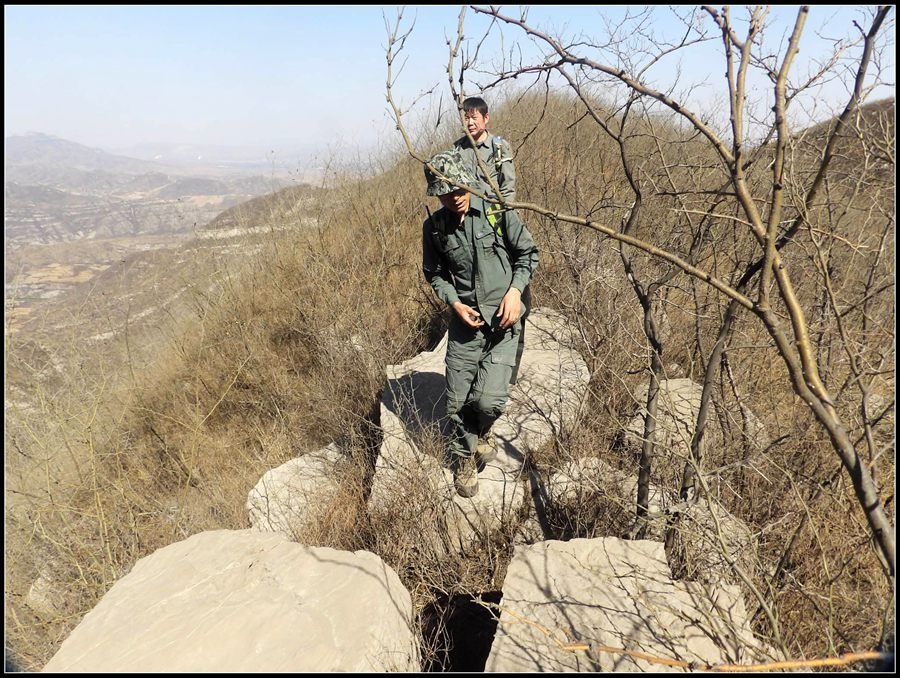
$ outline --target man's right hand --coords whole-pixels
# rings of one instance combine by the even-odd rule
[[[472,328],[477,328],[482,326],[485,324],[478,311],[460,301],[456,301],[453,305],[455,311],[465,325]]]

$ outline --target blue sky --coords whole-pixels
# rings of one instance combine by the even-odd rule
[[[372,148],[394,133],[385,102],[385,14],[393,22],[394,6],[214,6],[210,7],[92,6],[5,6],[5,11],[5,136],[31,131],[48,133],[88,145],[115,150],[150,141],[261,147],[340,145],[344,147]],[[446,35],[455,36],[459,5],[433,7],[406,7],[406,18],[416,17],[416,26],[405,51],[409,58],[396,89],[398,98],[409,103],[418,91],[442,82],[446,102]],[[605,17],[615,23],[626,9],[619,7],[535,6],[530,11],[529,20],[547,30],[564,29],[599,35]],[[813,6],[801,51],[802,60],[815,55],[826,43],[814,35],[818,31],[836,37],[850,34],[857,9]],[[713,58],[701,56],[682,64],[683,72],[699,79],[720,80],[724,67]],[[796,8],[773,8],[773,34],[788,32],[796,14]],[[486,19],[468,12],[466,36],[478,37]],[[486,51],[509,47],[513,31],[505,29],[503,43],[497,34],[486,44]],[[674,28],[661,17],[654,26],[662,32]],[[721,41],[713,41],[706,49],[717,50]],[[889,68],[893,83],[893,56]]]

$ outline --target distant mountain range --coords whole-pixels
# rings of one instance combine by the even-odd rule
[[[5,137],[5,165],[8,179],[17,180],[9,174],[16,173],[23,167],[46,166],[54,166],[87,171],[98,171],[133,174],[155,171],[159,170],[159,166],[142,160],[112,154],[102,150],[44,134],[35,133],[22,136]]]
[[[275,151],[267,152],[254,148],[160,143],[139,145],[113,152],[92,147],[50,135],[39,133],[5,137],[5,160],[8,180],[10,171],[19,172],[23,167],[52,166],[81,170],[131,174],[164,171],[171,174],[221,174],[221,169],[240,172],[265,170],[271,174],[273,163],[283,167],[288,159],[284,153],[280,159]],[[291,151],[295,168],[298,161],[311,155],[311,148]]]
[[[195,163],[180,164],[171,159],[164,163],[114,153],[45,134],[31,134],[5,138],[4,235],[5,318],[23,328],[29,318],[42,318],[47,308],[59,306],[61,317],[67,314],[71,295],[84,286],[88,297],[101,281],[128,266],[155,270],[164,279],[168,270],[154,268],[153,262],[200,232],[215,246],[217,236],[228,238],[241,229],[243,212],[229,210],[256,198],[290,186],[305,187],[295,176],[287,181],[266,170],[238,164],[225,167]],[[111,297],[113,305],[124,295],[144,294],[159,303],[157,292],[136,285]],[[215,221],[223,212],[231,215],[227,221]]]
[[[271,169],[273,165],[278,169],[296,167],[300,164],[305,166],[316,153],[316,146],[309,144],[281,144],[277,147],[227,146],[178,143],[145,143],[124,148],[112,149],[116,153],[126,156],[161,163],[172,163],[182,166],[214,165],[220,167],[255,167]]]
[[[251,198],[283,188],[292,182],[263,171],[237,167],[178,166],[175,162],[161,163],[115,154],[49,135],[34,133],[5,138],[5,241],[8,245],[47,244],[94,238],[189,232],[206,224],[221,211]]]

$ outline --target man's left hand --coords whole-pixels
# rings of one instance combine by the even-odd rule
[[[514,325],[519,319],[521,312],[521,293],[517,288],[511,287],[504,296],[500,304],[496,315],[500,318],[499,324],[501,328],[506,329]]]

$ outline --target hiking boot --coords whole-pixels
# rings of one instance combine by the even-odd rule
[[[485,464],[494,460],[497,455],[497,442],[492,432],[489,432],[483,436],[479,436],[476,447],[476,460],[481,468]]]
[[[458,494],[463,497],[468,498],[474,496],[478,490],[478,484],[477,469],[474,456],[468,457],[457,457],[453,465],[454,485]]]

